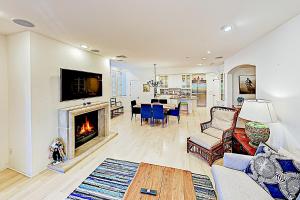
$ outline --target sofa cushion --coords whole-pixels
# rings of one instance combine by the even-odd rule
[[[222,139],[223,133],[223,131],[222,130],[211,127],[206,129],[202,132],[205,133],[216,138],[221,139]]]
[[[214,179],[215,184],[218,195],[218,199],[221,200],[273,200],[273,198],[255,182],[250,178],[243,172],[216,165],[212,165],[212,172]]]
[[[200,133],[201,134],[194,135],[190,137],[190,141],[191,141],[207,149],[211,149],[214,146],[220,143],[222,141],[219,139],[206,134]]]
[[[271,150],[263,145],[260,145],[257,150],[256,154],[250,162],[248,166],[245,171],[247,175],[255,181],[275,199],[296,199],[300,192],[300,164],[291,158],[286,157],[279,154]]]
[[[218,109],[214,111],[212,121],[212,127],[218,129],[223,130],[223,131],[231,128],[233,121],[235,112],[231,111],[219,110]]]

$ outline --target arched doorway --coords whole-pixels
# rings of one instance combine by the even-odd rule
[[[256,65],[244,64],[236,67],[229,71],[227,75],[227,103],[232,106],[237,107],[241,106],[241,100],[256,99]]]

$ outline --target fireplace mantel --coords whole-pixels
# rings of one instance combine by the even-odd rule
[[[98,102],[85,106],[81,105],[59,109],[59,126],[58,128],[59,132],[59,136],[63,139],[65,147],[65,151],[67,159],[65,162],[55,165],[48,164],[48,169],[63,173],[70,169],[83,159],[87,157],[98,149],[105,144],[118,135],[118,133],[110,132],[109,127],[110,113],[109,111],[110,107],[108,102]],[[98,111],[98,122],[99,120],[98,129],[98,136],[84,144],[75,149],[75,132],[74,134],[75,126],[75,117],[79,115],[94,111]]]
[[[59,110],[59,125],[58,129],[59,131],[59,135],[63,140],[65,144],[65,152],[68,161],[74,158],[80,154],[75,152],[83,153],[83,149],[87,150],[87,143],[75,149],[75,117],[89,112],[98,111],[98,136],[94,140],[101,140],[105,138],[109,135],[109,105],[107,102],[99,103],[101,102],[83,106],[83,105],[64,108]],[[89,143],[91,142],[86,142]]]

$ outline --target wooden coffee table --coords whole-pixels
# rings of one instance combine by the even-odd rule
[[[196,200],[195,192],[193,183],[192,179],[192,175],[190,171],[161,166],[145,163],[140,163],[138,170],[132,182],[128,188],[124,196],[124,200],[141,200],[145,199],[150,200],[171,200],[169,199],[176,200]],[[140,193],[141,188],[145,188],[150,189],[157,190],[157,195],[153,196]]]

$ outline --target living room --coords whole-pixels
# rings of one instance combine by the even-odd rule
[[[297,54],[300,49],[300,1],[260,1],[244,2],[232,1],[224,2],[210,1],[164,2],[128,1],[118,2],[98,1],[76,2],[45,1],[41,2],[11,0],[0,2],[0,136],[0,199],[201,199],[298,199],[300,188],[300,140],[298,119],[300,94],[297,83],[299,72]],[[266,181],[261,173],[254,178],[253,165],[261,157],[283,159],[286,165],[274,164],[276,171],[260,166],[259,172],[276,174]],[[71,94],[75,76],[88,80],[84,87],[97,92]],[[77,143],[76,137],[82,130],[87,131],[94,128],[98,136],[89,136],[83,144]],[[123,173],[127,183],[120,188],[120,177],[116,178],[116,173]],[[162,180],[174,190],[157,186]],[[216,117],[227,118],[223,124],[216,123]],[[207,129],[216,127],[219,132],[207,133]],[[85,120],[92,111],[96,119]],[[102,171],[106,167],[117,171],[113,172]],[[238,191],[233,189],[238,185],[245,185]],[[221,139],[213,134],[221,132]],[[122,166],[126,172],[117,170]],[[107,185],[107,179],[114,180]]]

